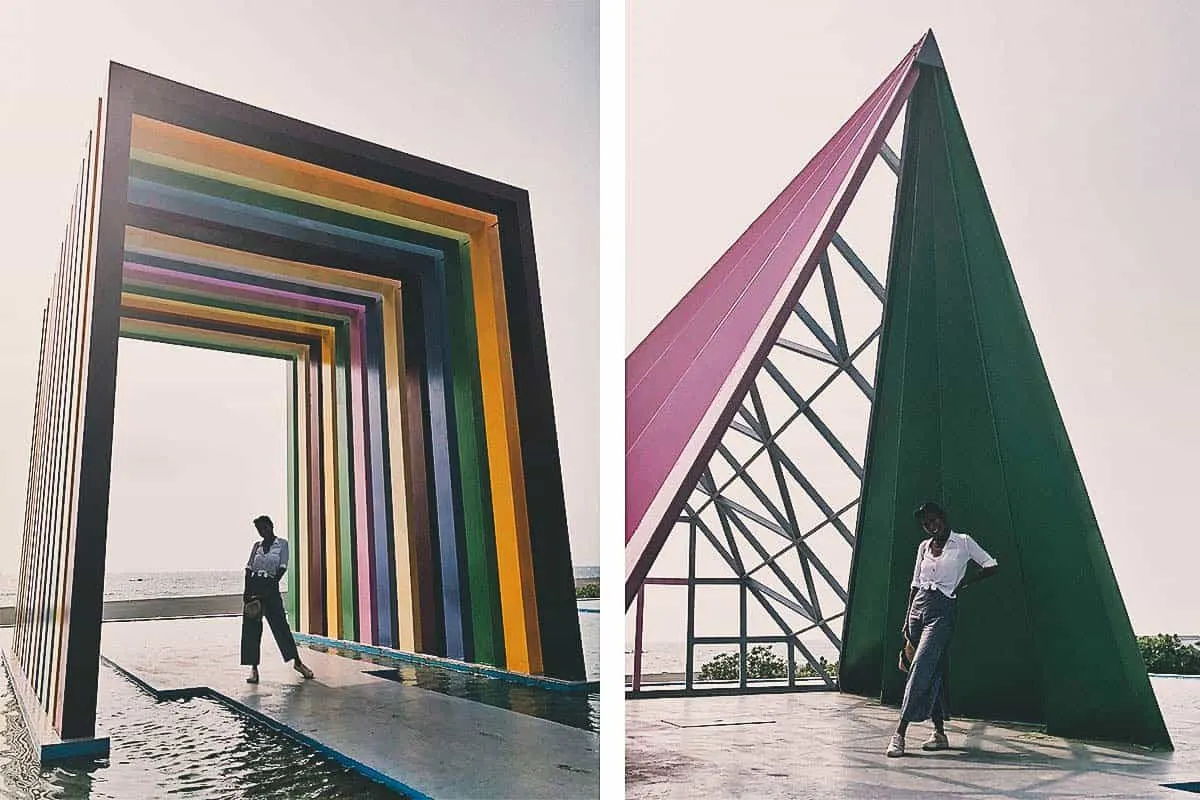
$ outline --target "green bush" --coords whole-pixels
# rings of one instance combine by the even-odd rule
[[[600,595],[600,588],[598,583],[592,584],[585,584],[576,588],[576,598],[590,600],[595,599],[599,599]]]
[[[1148,672],[1166,674],[1200,675],[1200,647],[1183,644],[1177,634],[1158,634],[1151,636],[1139,636],[1138,643]]]
[[[703,681],[712,680],[730,681],[739,679],[739,657],[737,653],[723,653],[716,656],[701,667],[699,679]]]
[[[787,663],[767,645],[756,645],[748,651],[746,661],[748,679],[763,678],[787,678]],[[711,680],[730,681],[739,680],[739,653],[721,653],[700,667],[699,679],[703,681]]]
[[[768,645],[756,645],[748,651],[746,661],[748,678],[785,678],[787,674],[787,662],[778,656]]]

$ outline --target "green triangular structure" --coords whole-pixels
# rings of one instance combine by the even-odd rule
[[[1054,735],[1122,741],[1169,748],[1171,744],[998,231],[945,73],[933,49],[909,98],[889,272],[888,289],[840,671],[841,690],[898,704],[905,683],[895,664],[917,545],[924,536],[912,513],[923,499],[941,500],[954,529],[972,534],[1001,564],[995,578],[964,590],[960,598],[949,680],[952,715],[1041,723]]]
[[[916,63],[937,68],[944,68],[944,64],[941,56],[940,49],[931,28],[921,42],[921,48],[915,59]]]

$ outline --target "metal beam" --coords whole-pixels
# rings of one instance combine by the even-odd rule
[[[789,632],[789,627],[764,595],[759,592],[757,586],[748,586],[749,590],[759,602],[767,613],[782,631]],[[796,646],[808,661],[810,666],[819,674],[827,686],[833,687],[835,683],[825,670],[821,667],[819,661],[798,638],[793,637]],[[697,517],[696,525],[703,531],[707,529],[707,525]],[[720,506],[717,506],[718,515],[722,516],[723,512]],[[722,523],[726,524],[723,516]]]
[[[776,383],[798,407],[803,406],[803,412],[813,426],[857,477],[861,480],[863,475],[863,468],[843,444],[786,378],[782,373],[768,358],[764,363],[764,369]]]
[[[823,362],[835,366],[842,363],[839,359],[828,353],[793,341],[784,337],[780,337],[774,345],[791,351]]]
[[[784,504],[784,511],[787,516],[789,531],[796,532],[799,528],[799,524],[792,499],[783,473],[783,469],[776,457],[770,459],[778,490]],[[813,613],[818,617],[821,613],[810,566],[806,560],[801,558],[801,566]],[[766,416],[766,412],[756,386],[752,385],[750,392],[755,411],[759,418],[764,435],[769,437],[770,429]]]
[[[885,290],[883,285],[877,280],[872,272],[867,266],[857,255],[849,245],[836,231],[832,238],[831,242],[843,257],[875,295],[882,304],[885,298]]]
[[[834,334],[839,362],[848,359],[849,352],[837,294],[827,250],[821,253],[819,264],[831,322],[834,329]]]
[[[754,461],[767,451],[768,447],[765,443],[739,467],[731,477],[713,491],[708,493],[711,497],[697,509],[697,513],[701,512],[714,497],[737,480]],[[831,385],[835,378],[844,371],[844,366],[838,366],[805,401],[806,405],[810,404]],[[777,439],[790,425],[803,416],[803,408],[798,408],[775,431],[772,440]],[[856,350],[851,356],[851,361],[869,346],[881,333],[881,327],[875,330]]]
[[[898,178],[899,176],[901,163],[900,158],[890,147],[885,140],[882,144],[879,156],[887,165]]]

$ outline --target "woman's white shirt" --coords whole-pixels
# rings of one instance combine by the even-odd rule
[[[288,567],[288,545],[287,541],[279,537],[275,537],[270,546],[264,551],[261,541],[254,544],[246,567],[254,574],[263,574],[272,578],[277,576],[281,567]]]
[[[912,583],[912,588],[927,589],[935,588],[948,597],[955,598],[954,591],[965,574],[969,561],[974,561],[984,568],[997,565],[997,561],[980,546],[970,535],[951,532],[940,556],[935,557],[928,549],[929,539],[922,541],[918,547]]]

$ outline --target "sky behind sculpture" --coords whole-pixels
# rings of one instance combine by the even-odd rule
[[[627,351],[633,348],[827,139],[925,27],[934,27],[1030,318],[1136,631],[1196,632],[1188,604],[1200,548],[1170,499],[1189,495],[1191,455],[1200,441],[1191,401],[1197,378],[1190,351],[1199,330],[1189,302],[1199,278],[1188,268],[1191,220],[1200,208],[1192,190],[1200,165],[1192,146],[1200,125],[1200,111],[1175,101],[1174,87],[1194,82],[1200,69],[1188,44],[1200,29],[1200,13],[1187,3],[1163,2],[1133,10],[1108,2],[1082,16],[1022,2],[999,15],[950,3],[752,6],[729,16],[685,14],[683,4],[669,2],[630,10],[629,84]],[[884,270],[890,223],[890,197],[866,198],[878,216],[874,242],[856,234],[853,243],[880,275]],[[682,605],[647,606],[647,641],[677,638]]]
[[[411,5],[402,14],[383,2],[317,8],[219,3],[203,16],[183,19],[159,3],[101,3],[67,20],[51,19],[52,11],[5,9],[0,47],[14,62],[0,82],[0,162],[12,190],[0,202],[0,230],[6,232],[11,335],[0,343],[0,443],[0,573],[15,555],[21,520],[41,308],[69,204],[74,173],[111,58],[272,110],[528,188],[530,192],[575,564],[597,564],[596,304],[579,298],[596,297],[598,238],[598,18],[592,3],[567,4],[520,15],[471,3]],[[246,521],[261,509],[281,518],[284,486],[284,381],[279,364],[264,360],[125,341],[122,345],[116,420],[109,570],[239,568],[251,533]],[[196,424],[178,429],[155,411],[165,403]],[[162,535],[178,541],[167,558],[145,545]]]

